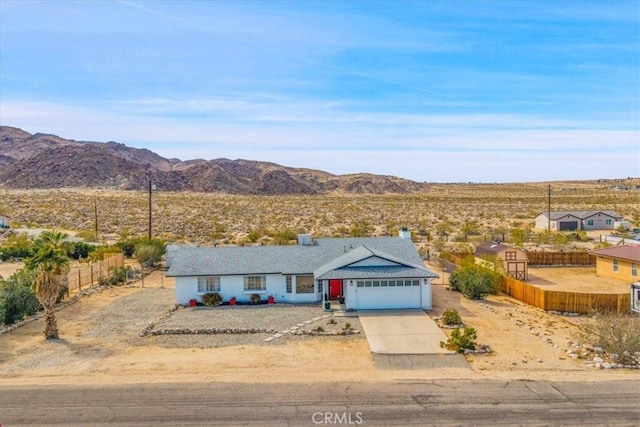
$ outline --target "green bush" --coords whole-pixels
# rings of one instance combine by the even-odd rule
[[[110,271],[111,275],[109,277],[108,281],[110,285],[115,286],[121,285],[125,284],[127,275],[127,270],[130,267],[123,267],[121,268],[112,268]]]
[[[485,266],[478,265],[472,255],[463,259],[461,264],[451,275],[449,281],[450,285],[450,289],[461,292],[466,298],[477,300],[486,298],[489,294],[493,294],[497,293],[499,284],[501,279],[500,266],[496,260],[485,260]]]
[[[221,304],[222,304],[223,300],[220,294],[218,293],[208,293],[204,295],[203,294],[202,300],[203,304],[207,306],[217,306]]]
[[[0,281],[0,322],[8,325],[34,314],[38,311],[40,305],[31,287],[33,279],[32,275],[24,270],[20,270],[5,281]]]
[[[444,312],[441,318],[444,325],[457,325],[462,324],[462,321],[460,316],[457,310],[453,308],[449,308],[444,311]]]
[[[476,345],[477,333],[474,328],[464,328],[463,332],[459,332],[462,330],[458,328],[453,330],[449,338],[446,343],[442,341],[440,343],[440,347],[443,348],[460,353],[464,353],[464,350],[476,350]]]

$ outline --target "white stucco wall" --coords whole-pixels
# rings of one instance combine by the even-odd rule
[[[250,301],[250,296],[255,293],[259,294],[264,301],[270,296],[274,296],[277,302],[297,302],[301,303],[316,302],[321,300],[321,293],[318,292],[318,284],[314,283],[314,293],[296,293],[296,276],[292,276],[292,293],[286,293],[286,276],[278,274],[270,274],[266,276],[266,291],[244,291],[244,275],[230,276],[220,276],[220,293],[224,302],[228,302],[234,296],[238,302],[246,302]],[[175,292],[177,304],[188,304],[191,299],[195,299],[201,303],[203,293],[198,293],[198,280],[196,276],[175,277]]]
[[[587,217],[583,220],[583,228],[586,230],[601,230],[614,229],[615,218],[605,214],[599,213],[594,215]],[[593,225],[589,225],[589,220],[593,221]],[[611,223],[607,224],[607,219]]]
[[[421,303],[422,309],[427,310],[432,310],[432,296],[431,283],[431,279],[422,279],[422,283],[421,286],[422,290],[421,299]]]
[[[535,228],[538,229],[547,229],[549,225],[547,216],[543,214],[539,214],[535,219]]]

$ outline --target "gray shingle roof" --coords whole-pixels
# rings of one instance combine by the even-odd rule
[[[578,210],[574,211],[551,211],[551,220],[557,220],[566,216],[571,215],[581,219],[585,219],[594,215],[601,213],[612,217],[616,219],[623,219],[622,215],[612,210],[604,210],[600,211],[594,210]],[[549,214],[549,212],[541,212],[540,215],[544,215],[546,218]]]
[[[357,261],[359,257],[367,255],[367,249],[373,254],[384,254],[383,258],[402,260],[404,264],[427,271],[412,241],[395,237],[366,237],[362,238],[324,238],[316,239],[314,245],[237,247],[202,247],[184,248],[178,251],[168,271],[167,276],[229,275],[250,274],[309,274],[342,256],[354,253],[343,260],[348,261],[352,258]],[[337,263],[334,268],[346,265]]]

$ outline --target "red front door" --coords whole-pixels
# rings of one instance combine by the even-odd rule
[[[340,296],[342,295],[342,281],[339,279],[331,279],[329,282],[329,298],[332,299],[336,299]]]

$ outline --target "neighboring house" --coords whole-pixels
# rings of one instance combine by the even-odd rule
[[[551,211],[551,220],[549,223],[549,212],[542,212],[535,217],[535,229],[547,229],[550,222],[551,231],[595,230],[613,230],[616,221],[621,221],[623,217],[615,211],[607,210],[602,211]]]
[[[272,297],[278,302],[309,303],[343,298],[347,309],[376,309],[413,308],[432,309],[431,280],[439,276],[426,268],[412,241],[409,233],[401,231],[401,237],[337,238],[324,238],[312,239],[310,235],[299,235],[297,246],[205,247],[186,247],[178,250],[166,275],[175,277],[176,303],[187,304],[193,299],[200,301],[205,293],[218,292],[226,302],[235,297],[237,301],[249,301],[252,294],[259,294],[262,300]]]
[[[596,256],[596,275],[603,276],[623,280],[627,282],[635,282],[639,280],[639,276],[638,267],[640,263],[640,246],[632,246],[618,246],[595,250],[589,252]]]
[[[528,258],[526,252],[500,243],[493,242],[491,243],[485,243],[477,246],[474,254],[476,258],[483,259],[489,256],[496,256],[503,262],[505,273],[509,276],[519,280],[525,281],[528,280]]]
[[[0,215],[0,229],[4,229],[9,228],[8,218],[6,216],[2,215]]]

